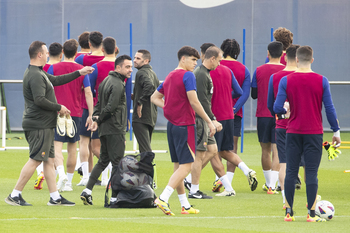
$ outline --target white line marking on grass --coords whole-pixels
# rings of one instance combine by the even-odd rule
[[[98,220],[111,220],[115,221],[122,220],[138,220],[153,219],[157,219],[162,218],[162,220],[167,219],[182,219],[186,218],[195,219],[219,219],[217,218],[224,219],[243,219],[247,218],[252,219],[273,218],[284,218],[284,216],[229,216],[225,217],[221,216],[209,216],[205,217],[189,216],[176,217],[164,216],[156,216],[152,217],[141,217],[119,218],[89,218],[79,217],[57,218],[18,218],[4,219],[0,219],[0,221],[19,221],[46,220]],[[349,218],[350,216],[335,216],[335,218]],[[294,216],[297,218],[305,218],[305,216]]]

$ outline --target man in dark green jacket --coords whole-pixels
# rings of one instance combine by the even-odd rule
[[[157,117],[157,106],[150,102],[150,97],[154,92],[160,84],[157,76],[149,64],[151,60],[151,55],[149,51],[145,50],[138,50],[135,55],[134,60],[134,67],[138,69],[138,71],[136,74],[133,95],[133,108],[132,125],[137,141],[139,145],[139,149],[140,153],[148,151],[152,151],[151,148],[151,138],[154,127],[156,123]]]
[[[130,56],[126,55],[122,55],[115,60],[115,70],[109,72],[109,74],[100,84],[98,92],[98,101],[94,108],[93,119],[94,121],[91,128],[91,131],[96,131],[98,127],[98,130],[101,143],[100,157],[93,169],[86,187],[80,195],[81,199],[85,205],[92,205],[92,190],[98,178],[110,162],[112,163],[113,167],[112,173],[118,166],[120,159],[124,156],[125,148],[125,139],[127,119],[125,85],[124,81],[126,78],[130,78],[132,70],[132,61]],[[116,197],[112,194],[111,203],[116,202]]]
[[[56,185],[54,166],[54,129],[57,123],[57,113],[64,114],[70,114],[70,112],[65,106],[58,104],[55,95],[53,86],[63,85],[81,76],[91,73],[94,69],[88,66],[72,73],[60,76],[55,76],[45,73],[42,68],[47,62],[48,51],[44,42],[38,41],[33,41],[29,48],[30,63],[24,74],[23,83],[23,92],[25,103],[22,126],[29,145],[30,158],[21,171],[20,176],[13,191],[5,200],[6,203],[16,206],[32,206],[22,198],[22,190],[32,176],[37,166],[43,161],[44,174],[50,194],[50,199],[47,205],[58,205],[71,206],[76,204],[69,201],[64,198],[58,193]]]

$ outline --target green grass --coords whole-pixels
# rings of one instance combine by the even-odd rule
[[[28,150],[13,150],[1,151],[0,196],[0,232],[7,232],[121,232],[261,232],[347,232],[349,228],[350,192],[349,184],[350,174],[343,171],[350,169],[350,163],[349,150],[343,149],[341,156],[334,161],[329,162],[324,152],[319,171],[319,193],[324,200],[331,201],[335,207],[335,218],[327,223],[312,224],[306,222],[306,196],[304,182],[301,190],[296,191],[294,209],[296,213],[296,222],[287,223],[283,221],[282,199],[281,195],[268,195],[260,189],[264,181],[263,173],[261,168],[260,147],[255,133],[245,133],[244,144],[244,153],[239,155],[251,169],[256,170],[259,182],[257,190],[251,193],[245,175],[238,168],[233,180],[233,187],[237,192],[237,197],[215,197],[211,200],[190,200],[201,212],[197,215],[184,216],[180,214],[180,205],[176,192],[172,195],[169,201],[175,216],[166,216],[158,209],[108,209],[103,207],[104,188],[96,185],[93,191],[94,206],[84,206],[80,200],[79,195],[84,187],[76,186],[80,179],[76,173],[73,180],[74,191],[62,193],[64,197],[77,203],[75,207],[50,207],[46,205],[49,199],[48,189],[45,182],[43,190],[39,191],[32,189],[37,175],[35,173],[23,191],[23,198],[34,206],[30,207],[16,207],[8,205],[3,201],[12,190],[18,178],[21,169],[28,159]],[[172,173],[173,168],[168,154],[158,154],[156,156],[158,179],[158,188],[156,194],[160,194]],[[202,171],[200,189],[208,194],[213,194],[210,190],[215,177],[210,165]],[[156,150],[168,150],[166,134],[162,132],[156,132],[153,137],[152,148]],[[27,146],[25,139],[18,139],[14,137],[23,137],[23,133],[8,134],[7,146]],[[350,133],[342,133],[342,140],[350,142]],[[132,143],[128,140],[126,150],[132,150]],[[331,140],[331,134],[326,133],[323,140]]]

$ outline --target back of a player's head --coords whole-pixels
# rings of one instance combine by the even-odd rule
[[[113,54],[115,52],[116,44],[116,40],[112,37],[106,37],[103,41],[103,48],[106,54]]]
[[[283,45],[282,43],[278,41],[273,41],[275,42],[271,42],[268,46],[268,50],[271,57],[272,58],[277,58],[281,57],[283,50]]]
[[[76,55],[78,47],[78,43],[77,40],[73,39],[70,39],[66,41],[63,46],[63,52],[66,58],[72,58]]]
[[[212,43],[205,43],[200,46],[201,52],[203,55],[204,55],[209,47],[214,46],[216,46]]]
[[[222,53],[221,49],[215,46],[212,46],[208,48],[205,53],[204,58],[205,59],[209,59],[213,57],[217,58],[219,55],[220,54]]]
[[[125,60],[130,60],[130,61],[132,60],[130,56],[126,55],[122,55],[118,57],[117,57],[115,61],[115,69],[117,66],[121,66],[122,68],[122,64],[123,64]]]
[[[223,52],[223,56],[225,59],[228,55],[229,56],[232,58],[237,59],[239,54],[240,54],[240,46],[236,40],[234,39],[225,39],[221,45],[221,49]]]
[[[49,56],[52,57],[57,57],[61,55],[62,51],[63,48],[61,44],[57,42],[53,42],[55,43],[50,44],[49,49]]]
[[[293,33],[289,30],[285,28],[281,27],[280,27],[274,31],[273,35],[276,41],[278,41],[282,43],[283,45],[283,50],[286,50],[293,42]]]
[[[183,46],[178,52],[178,60],[180,61],[183,56],[187,56],[189,57],[193,56],[197,58],[198,60],[200,57],[200,56],[197,50],[194,48],[190,46]]]
[[[309,46],[302,46],[297,49],[296,56],[298,59],[300,63],[308,63],[312,62],[313,56],[313,51],[311,47]]]
[[[143,60],[148,59],[150,63],[151,59],[151,55],[149,51],[144,49],[141,49],[137,51],[137,52],[142,54],[142,58],[145,59]]]
[[[92,47],[97,48],[101,46],[103,40],[103,36],[101,32],[95,31],[91,32],[90,31],[89,38],[89,42],[90,42]]]
[[[299,45],[295,45],[293,44],[289,46],[286,50],[286,55],[288,60],[292,60],[293,58],[295,61],[296,55],[296,53],[297,49],[301,46]]]
[[[86,31],[84,32],[78,37],[78,41],[81,48],[84,49],[90,49],[89,44],[89,38],[90,32]]]
[[[30,46],[28,51],[29,53],[30,59],[35,59],[40,51],[41,52],[43,53],[44,51],[42,47],[43,45],[47,45],[43,42],[39,41],[35,41],[33,42],[32,42]]]

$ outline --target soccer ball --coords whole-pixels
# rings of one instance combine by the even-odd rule
[[[122,178],[120,182],[123,187],[127,189],[130,189],[135,186],[138,186],[139,182],[138,175],[137,175],[132,172],[125,172],[123,173],[122,174]]]
[[[145,185],[150,183],[149,178],[149,176],[148,175],[144,173],[141,173],[137,175],[139,176],[138,181],[139,186]]]
[[[121,172],[134,171],[138,169],[139,167],[138,160],[135,158],[131,156],[126,156],[121,160],[120,165]]]
[[[316,215],[327,220],[327,221],[331,220],[334,216],[335,212],[335,208],[334,208],[333,204],[328,201],[323,200],[318,202],[317,202],[315,210]]]

